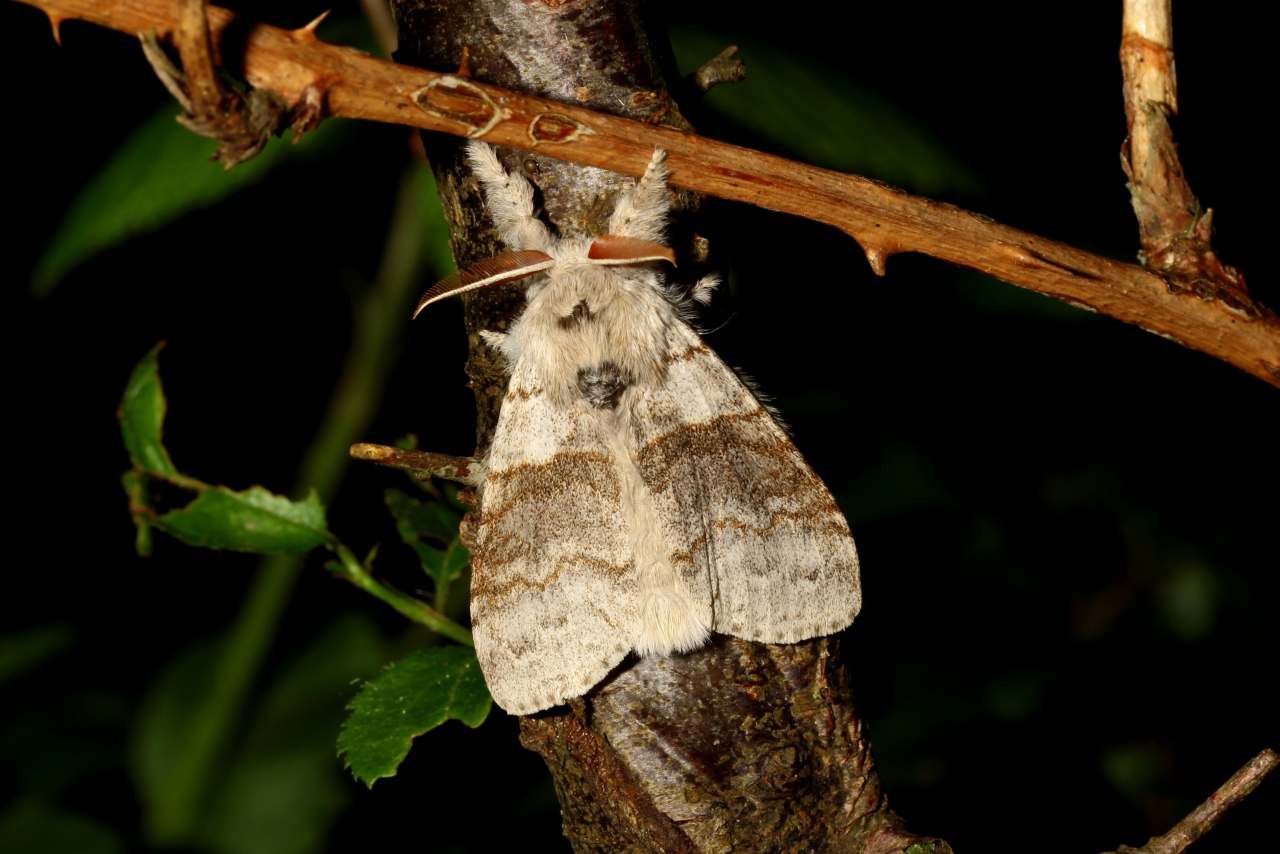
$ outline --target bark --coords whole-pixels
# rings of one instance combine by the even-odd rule
[[[910,844],[933,842],[907,834],[882,795],[863,726],[854,710],[848,676],[835,637],[780,647],[720,637],[707,647],[684,657],[629,659],[607,681],[578,702],[521,720],[522,742],[548,762],[561,802],[565,833],[577,852],[901,851]],[[660,33],[651,32],[634,0],[526,3],[519,0],[394,0],[393,9],[399,28],[398,61],[440,71],[462,70],[475,80],[681,130],[691,129],[670,95],[666,80],[677,81]],[[503,148],[501,156],[508,169],[522,171],[538,187],[544,215],[561,234],[597,234],[628,177],[535,154]],[[467,370],[478,404],[478,446],[482,448],[492,435],[505,386],[504,367],[478,337],[481,329],[504,330],[523,308],[522,289],[518,285],[475,292],[465,297],[465,320],[471,346]],[[496,254],[497,247],[476,184],[460,159],[458,138],[428,133],[423,136],[452,227],[454,253],[460,266]],[[696,245],[690,226],[699,199],[685,191],[677,202],[673,235],[682,273],[693,276],[705,249]]]

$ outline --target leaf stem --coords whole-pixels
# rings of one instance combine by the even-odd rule
[[[474,643],[471,632],[426,603],[377,580],[346,546],[340,544],[335,550],[338,559],[328,565],[331,570],[392,607],[407,618],[462,644],[473,647]]]
[[[424,168],[415,163],[405,173],[390,224],[379,273],[357,309],[352,342],[325,416],[301,462],[293,495],[300,498],[314,488],[324,503],[329,504],[351,460],[346,449],[364,432],[376,413],[396,353],[425,257],[424,212],[413,170]],[[225,757],[252,688],[306,560],[306,555],[269,556],[261,560],[237,617],[222,640],[204,703],[194,713],[187,726],[188,737],[174,758],[174,776],[149,820],[158,841],[189,841],[195,833],[211,782]],[[162,475],[170,483],[199,491],[210,487],[197,479]],[[442,633],[469,644],[470,634],[452,622]]]

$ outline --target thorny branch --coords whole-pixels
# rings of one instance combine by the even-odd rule
[[[1216,257],[1207,248],[1208,214],[1193,216],[1182,239],[1195,251],[1164,256],[1156,243],[1148,252],[1149,268],[1117,262],[996,223],[986,216],[912,195],[872,180],[813,167],[690,134],[497,88],[463,77],[401,66],[318,41],[309,27],[291,31],[256,23],[236,26],[235,45],[222,45],[236,16],[212,5],[207,14],[215,55],[239,54],[243,66],[233,69],[257,89],[273,92],[292,104],[312,104],[313,113],[387,122],[471,137],[630,175],[641,175],[655,145],[666,148],[674,185],[831,224],[856,238],[876,273],[884,275],[887,257],[900,252],[921,252],[1125,321],[1225,361],[1280,388],[1280,317],[1250,297],[1237,274],[1227,268],[1215,279]],[[151,31],[171,36],[180,24],[168,0],[21,0],[46,11],[54,25],[73,17],[132,34]],[[1135,172],[1139,189],[1146,173]],[[1128,150],[1140,148],[1133,137]]]
[[[1213,210],[1202,208],[1187,181],[1176,151],[1169,119],[1177,114],[1177,86],[1172,40],[1171,0],[1125,0],[1120,55],[1124,78],[1124,94],[1128,136],[1120,153],[1139,227],[1142,257],[1148,266],[1165,274],[1172,288],[1191,291],[1198,298],[1243,306],[1252,304],[1243,274],[1219,260],[1211,245]]]
[[[1219,788],[1214,794],[1165,834],[1152,838],[1142,847],[1122,846],[1111,854],[1179,854],[1213,827],[1230,810],[1256,789],[1261,782],[1280,764],[1280,756],[1270,750],[1263,750]]]

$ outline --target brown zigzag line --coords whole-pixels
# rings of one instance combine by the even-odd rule
[[[552,483],[563,483],[570,479],[569,475],[577,475],[583,470],[589,470],[603,466],[612,473],[615,469],[613,456],[593,450],[561,450],[546,461],[541,463],[521,462],[499,470],[490,470],[486,478],[487,484],[506,484],[529,480],[552,479]],[[617,477],[615,473],[611,479],[611,493],[618,493]],[[516,497],[522,497],[534,490],[520,489]],[[592,478],[573,478],[593,482]]]
[[[518,574],[505,581],[499,582],[491,576],[495,570],[512,562],[514,558],[497,558],[477,563],[473,576],[471,593],[473,600],[489,597],[504,597],[517,590],[528,590],[541,593],[559,579],[563,572],[580,568],[594,569],[604,575],[622,579],[634,574],[634,561],[620,566],[577,553],[560,557],[555,563],[553,571],[540,582]]]

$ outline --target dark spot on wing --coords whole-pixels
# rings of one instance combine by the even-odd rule
[[[585,368],[578,371],[577,386],[584,399],[596,409],[615,409],[620,395],[634,380],[613,363],[607,361],[594,368]]]

